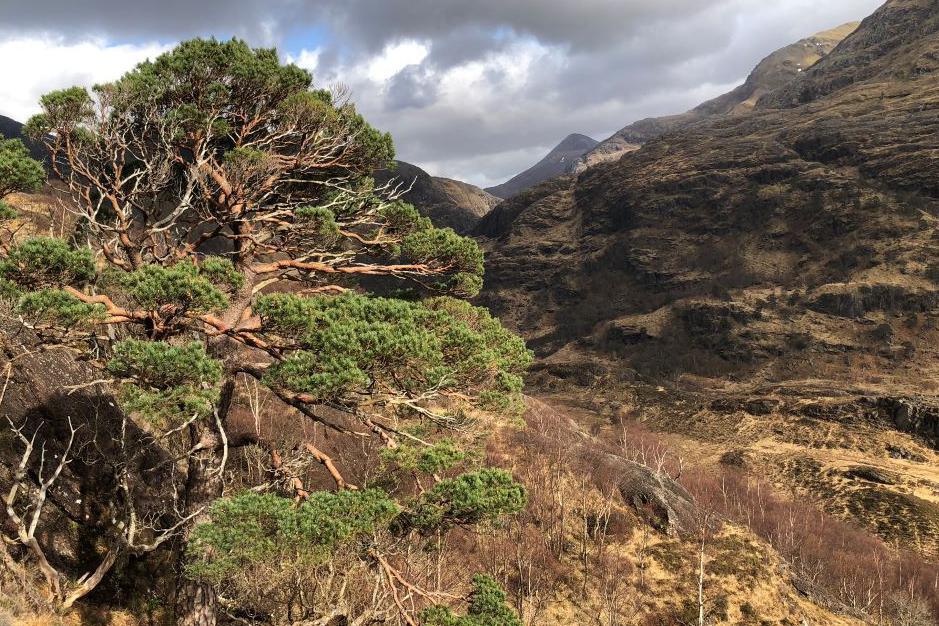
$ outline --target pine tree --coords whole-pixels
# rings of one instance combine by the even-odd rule
[[[449,608],[441,606],[431,607],[422,612],[421,617],[422,626],[522,626],[522,622],[517,615],[506,603],[506,594],[491,577],[484,575],[476,575],[473,580],[473,590],[469,598],[469,605],[467,613],[461,616],[453,613]]]
[[[369,173],[393,159],[392,138],[370,126],[345,98],[313,88],[309,72],[280,62],[275,50],[253,49],[239,41],[192,40],[92,91],[75,87],[46,94],[26,130],[48,148],[51,168],[71,189],[79,229],[69,241],[38,237],[11,248],[0,265],[0,278],[15,307],[47,343],[67,344],[103,371],[128,417],[148,432],[164,458],[180,458],[181,477],[170,485],[163,509],[138,499],[147,454],[108,460],[121,490],[119,536],[103,548],[109,554],[175,546],[184,578],[178,586],[178,624],[214,624],[217,591],[237,592],[232,573],[275,559],[282,567],[313,567],[331,551],[348,545],[350,558],[395,585],[389,561],[375,548],[378,534],[401,535],[483,522],[524,507],[524,490],[504,472],[482,469],[436,482],[423,497],[400,501],[385,491],[352,485],[328,456],[309,441],[305,449],[331,473],[336,492],[309,493],[294,480],[293,494],[224,494],[222,481],[231,446],[226,426],[238,376],[254,380],[303,417],[356,441],[371,436],[391,450],[408,450],[434,472],[460,461],[461,453],[442,454],[451,433],[470,431],[474,414],[515,414],[521,406],[522,375],[532,358],[523,343],[488,314],[462,300],[479,292],[484,258],[474,241],[433,225],[399,197],[405,188],[396,182],[377,188]]]
[[[4,202],[4,198],[15,192],[33,192],[38,190],[46,180],[45,172],[41,163],[30,157],[29,152],[20,139],[5,139],[0,134],[0,219],[7,220],[15,217],[15,212],[9,204]]]

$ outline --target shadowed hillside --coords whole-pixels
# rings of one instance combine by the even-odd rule
[[[376,182],[383,183],[393,178],[400,182],[404,187],[411,187],[402,199],[415,205],[422,214],[430,218],[437,225],[450,227],[460,233],[467,233],[475,226],[479,219],[502,200],[473,185],[452,179],[431,176],[426,172],[414,165],[398,161],[395,170],[384,170],[376,173]]]
[[[0,137],[7,138],[18,138],[24,141],[29,149],[31,154],[34,158],[42,160],[46,156],[41,146],[36,143],[29,140],[22,136],[22,131],[23,125],[15,120],[4,116],[0,115]]]
[[[19,136],[23,125],[7,117],[0,115],[0,133],[5,137],[10,138]]]

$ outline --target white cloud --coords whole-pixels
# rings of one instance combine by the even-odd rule
[[[535,145],[514,143],[525,127],[547,116],[558,118],[556,112],[546,107],[535,107],[527,93],[538,75],[555,71],[565,63],[565,53],[560,47],[544,45],[532,38],[523,38],[503,48],[457,64],[441,67],[429,62],[430,47],[417,41],[403,41],[387,46],[377,54],[330,66],[324,62],[320,50],[304,50],[290,60],[315,72],[316,82],[322,86],[341,83],[351,88],[356,105],[374,126],[394,133],[399,158],[413,162],[433,174],[471,181],[482,186],[500,183],[507,172],[520,171],[535,161],[552,146],[540,142]],[[416,98],[403,108],[392,88],[401,78],[408,78],[401,82],[418,96],[423,89],[433,94],[433,98]],[[507,138],[502,146],[488,143],[494,135],[503,135]],[[554,118],[553,123],[565,124],[566,120]],[[451,144],[441,140],[452,136]]]
[[[320,58],[322,52],[321,49],[309,50],[304,49],[295,57],[287,54],[286,61],[295,64],[315,74],[319,64]]]
[[[415,41],[402,41],[388,46],[378,55],[373,57],[366,62],[365,73],[371,81],[384,81],[389,79],[407,66],[420,64],[428,55],[429,49],[425,44]]]
[[[171,46],[155,43],[135,45],[111,45],[100,39],[72,42],[50,37],[29,37],[0,40],[0,87],[4,96],[0,99],[0,114],[23,122],[39,111],[38,98],[48,91],[75,85],[87,86],[115,79],[141,61],[154,57]]]

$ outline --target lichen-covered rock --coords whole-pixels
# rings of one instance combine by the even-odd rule
[[[637,463],[607,454],[604,470],[614,476],[618,490],[626,503],[632,506],[638,516],[644,521],[660,532],[671,535],[692,530],[696,512],[691,496],[678,483],[662,472],[658,472]]]

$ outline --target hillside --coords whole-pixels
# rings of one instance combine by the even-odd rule
[[[10,118],[0,115],[0,134],[7,138],[18,137],[20,133],[23,125]]]
[[[595,147],[598,142],[589,137],[579,134],[571,134],[564,139],[541,160],[535,165],[498,186],[487,188],[486,191],[500,198],[509,198],[545,181],[560,175],[571,172],[574,165],[583,155]]]
[[[42,160],[45,156],[44,152],[40,146],[34,142],[32,142],[22,136],[22,124],[10,118],[0,115],[0,137],[7,138],[18,138],[24,141],[34,158]]]
[[[435,224],[450,227],[460,233],[467,233],[475,226],[479,219],[502,200],[473,185],[452,179],[431,176],[423,170],[412,164],[398,161],[395,169],[376,172],[376,182],[383,183],[395,178],[406,187],[410,185],[410,190],[404,194],[403,199],[415,205],[422,214],[432,219]]]
[[[580,158],[572,171],[580,172],[588,167],[615,159],[656,137],[713,116],[731,116],[743,114],[752,109],[760,98],[789,83],[826,56],[849,34],[857,28],[858,23],[849,23],[811,36],[777,50],[762,60],[749,75],[744,83],[731,91],[699,105],[690,111],[680,114],[646,119],[630,124],[599,144]]]
[[[838,54],[820,61],[809,72],[762,99],[759,103],[760,108],[794,107],[815,100],[859,82],[900,82],[933,75],[939,66],[935,53],[934,37],[937,27],[935,5],[915,0],[895,0],[889,3],[889,8],[866,20],[864,26],[845,40],[838,48]]]
[[[488,250],[487,288],[481,300],[527,337],[540,358],[538,389],[592,388],[588,393],[571,391],[577,402],[629,408],[646,422],[687,438],[700,453],[746,467],[783,487],[821,502],[828,511],[932,556],[939,545],[939,369],[937,365],[939,189],[934,173],[939,162],[939,85],[935,74],[939,40],[939,5],[928,0],[890,1],[792,86],[763,97],[753,111],[710,119],[651,141],[617,161],[547,183],[500,205],[476,229]]]

